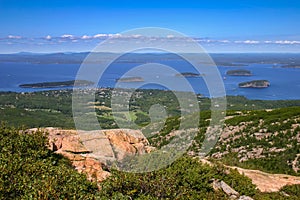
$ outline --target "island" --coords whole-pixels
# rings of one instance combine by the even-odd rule
[[[236,70],[228,70],[226,73],[226,75],[233,76],[252,76],[252,75],[251,71],[243,69],[238,69]]]
[[[281,67],[283,68],[295,68],[299,69],[300,68],[300,64],[293,64],[289,65],[285,65]]]
[[[94,83],[90,81],[84,80],[71,80],[69,81],[51,82],[32,83],[28,84],[23,84],[19,85],[19,87],[24,88],[56,88],[67,87],[74,86],[75,81],[77,87],[88,86],[93,85]]]
[[[118,82],[144,82],[144,79],[141,77],[126,77],[124,78],[119,78],[115,80]]]
[[[254,80],[252,81],[251,81],[239,83],[239,87],[244,88],[266,88],[270,86],[270,82],[266,80]]]
[[[179,73],[174,76],[179,77],[200,77],[204,75],[205,74],[201,74],[189,72],[182,72],[184,73]]]

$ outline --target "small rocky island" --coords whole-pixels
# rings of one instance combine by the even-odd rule
[[[244,88],[266,88],[270,86],[270,82],[266,80],[253,80],[255,81],[251,81],[239,83],[239,87]]]
[[[144,79],[141,77],[126,77],[124,78],[119,78],[115,80],[118,82],[144,82]]]
[[[233,76],[252,76],[252,75],[251,71],[243,69],[238,69],[236,70],[228,70],[226,73],[226,75]]]
[[[202,74],[195,73],[189,72],[182,72],[184,73],[179,73],[174,76],[179,77],[200,77],[204,75]]]
[[[19,85],[19,87],[24,88],[54,88],[67,87],[74,86],[75,82],[77,87],[88,86],[93,85],[94,83],[90,81],[84,80],[72,80],[68,81],[52,82],[30,83],[31,84],[23,84]]]

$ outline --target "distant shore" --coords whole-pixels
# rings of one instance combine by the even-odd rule
[[[144,79],[141,77],[126,77],[124,78],[120,78],[115,80],[118,82],[128,82],[126,83],[131,82],[144,82]]]
[[[51,82],[32,83],[28,84],[23,84],[19,85],[19,87],[24,88],[54,88],[67,87],[74,86],[75,82],[76,84],[76,86],[88,86],[94,84],[93,82],[84,80],[80,80],[74,81],[76,80],[71,80],[69,81]]]

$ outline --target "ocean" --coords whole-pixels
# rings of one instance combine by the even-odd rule
[[[226,91],[226,95],[237,96],[237,95],[244,96],[250,99],[273,100],[300,99],[300,68],[283,68],[279,65],[267,64],[246,64],[244,63],[239,66],[217,66]],[[26,92],[30,92],[53,89],[64,89],[66,88],[46,88],[42,89],[34,88],[23,88],[19,87],[20,84],[46,82],[74,80],[81,64],[37,64],[13,62],[0,63],[0,91]],[[176,83],[181,78],[187,79],[192,86],[195,93],[210,97],[206,84],[202,77],[178,77],[163,70],[153,70],[150,65],[139,74],[135,74],[138,76],[153,76]],[[99,82],[98,87],[115,87],[116,79],[122,77],[124,73],[144,63],[132,62],[118,62],[111,65],[104,73]],[[162,61],[160,63],[171,67],[179,73],[188,72],[196,72],[191,66],[184,62],[178,61]],[[255,88],[239,88],[238,83],[252,80],[267,80],[271,83],[270,87],[261,89]],[[226,71],[235,69],[243,69],[250,70],[254,76],[227,76]],[[156,84],[154,79],[153,84],[144,85],[142,88],[160,89],[168,89],[168,87]],[[121,87],[136,88],[141,83],[135,83],[124,83],[120,84]],[[97,64],[92,67],[96,68]],[[179,86],[177,90],[181,90]]]

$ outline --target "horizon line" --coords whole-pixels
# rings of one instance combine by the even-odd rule
[[[20,54],[18,55],[25,54],[36,54],[34,55],[43,54],[43,55],[50,54],[66,54],[85,53],[99,53],[116,54],[123,53],[121,52],[108,52],[110,51],[104,52],[82,51],[62,51],[42,52],[35,52],[25,51],[21,51],[19,52],[14,52],[0,53],[0,55],[15,55]],[[209,52],[211,51],[202,52],[205,54],[300,54],[300,50],[299,52],[287,51],[281,51],[283,52],[277,51],[231,51],[233,52],[227,51],[217,51]],[[124,54],[173,54],[175,53],[169,52],[127,52]],[[177,53],[190,54],[197,54],[199,53],[187,52],[179,52]]]

